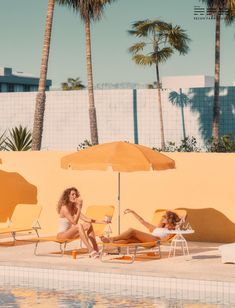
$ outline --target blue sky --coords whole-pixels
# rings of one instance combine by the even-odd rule
[[[155,80],[155,72],[154,68],[136,66],[132,61],[127,49],[136,41],[126,33],[134,21],[145,19],[159,19],[179,25],[186,30],[192,41],[190,45],[190,52],[185,56],[173,55],[171,59],[160,67],[161,76],[206,74],[207,75],[214,75],[214,20],[194,20],[194,6],[198,5],[203,7],[199,0],[118,0],[106,9],[104,18],[92,26],[93,69],[95,83],[109,82],[113,83],[126,82],[148,83]],[[11,67],[15,70],[30,73],[35,76],[39,76],[43,38],[47,6],[47,0],[0,0],[0,31],[1,51],[0,66],[6,66]],[[84,26],[79,17],[67,8],[56,6],[53,27],[52,40],[49,63],[48,78],[52,79],[54,87],[59,87],[61,82],[65,81],[69,77],[80,77],[86,85],[85,45]],[[221,50],[221,84],[230,86],[235,79],[235,24],[229,27],[222,25]]]

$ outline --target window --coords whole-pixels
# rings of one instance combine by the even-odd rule
[[[7,92],[14,92],[14,84],[7,84]]]
[[[30,92],[30,85],[23,85],[23,91],[26,92]]]

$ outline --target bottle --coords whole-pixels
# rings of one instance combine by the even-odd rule
[[[72,258],[75,259],[76,259],[77,255],[77,251],[75,250],[73,250],[72,253]]]

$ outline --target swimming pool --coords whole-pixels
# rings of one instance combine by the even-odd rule
[[[193,301],[161,299],[162,298],[142,298],[128,297],[126,296],[122,297],[110,294],[110,295],[93,292],[91,293],[87,291],[78,290],[77,292],[59,292],[50,290],[34,289],[28,289],[12,287],[0,287],[0,306],[9,308],[22,307],[40,307],[67,308],[80,307],[84,308],[99,307],[110,307],[108,308],[117,307],[143,307],[147,308],[156,307],[163,308],[161,307],[176,308],[201,308],[205,307],[205,303],[200,303]],[[227,307],[224,305],[218,304],[208,305],[207,303],[206,308]],[[232,306],[226,306],[231,308]]]
[[[72,307],[170,307],[174,308],[183,307],[220,307],[235,307],[235,282],[229,282],[202,280],[185,279],[153,276],[142,273],[132,274],[124,273],[122,274],[109,271],[103,272],[98,272],[52,268],[42,268],[2,265],[0,269],[0,306],[7,307],[20,307],[22,303],[31,300],[26,306],[25,303],[22,307],[28,307],[36,304],[39,307]]]

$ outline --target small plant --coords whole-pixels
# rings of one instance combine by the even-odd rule
[[[77,150],[78,151],[85,149],[92,146],[92,145],[91,141],[90,141],[86,139],[84,141],[78,145]]]
[[[21,125],[18,127],[12,128],[9,132],[10,136],[5,139],[5,149],[8,151],[26,151],[31,149],[32,137],[31,132],[25,126],[24,129]]]
[[[210,152],[220,152],[224,153],[229,152],[235,152],[235,136],[231,134],[227,134],[220,137],[219,138],[218,143],[215,143],[213,138],[210,139],[207,144],[207,151]]]
[[[6,147],[5,143],[6,139],[5,132],[6,134],[5,130],[2,134],[1,136],[0,134],[0,151],[4,151],[5,149],[5,145]]]

